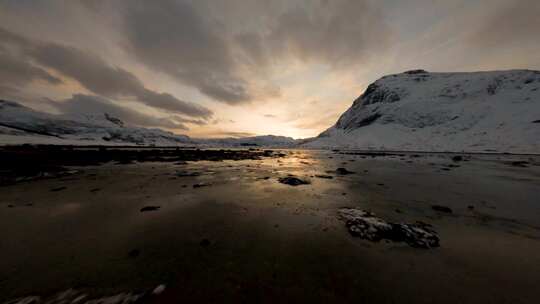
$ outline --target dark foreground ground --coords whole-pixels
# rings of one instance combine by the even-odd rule
[[[132,300],[143,303],[330,303],[538,303],[540,274],[540,158],[535,156],[486,155],[463,155],[462,160],[446,154],[375,154],[317,151],[181,150],[126,152],[92,149],[88,152],[25,148],[0,151],[2,182],[0,189],[0,303],[128,303]],[[440,247],[422,249],[403,242],[384,241],[374,242],[351,235],[338,213],[344,207],[366,210],[391,223],[427,223],[437,233]]]

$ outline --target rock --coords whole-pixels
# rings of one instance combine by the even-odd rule
[[[152,292],[153,295],[159,295],[165,291],[166,287],[166,285],[162,284],[158,285]]]
[[[292,186],[307,185],[311,183],[309,181],[300,179],[296,177],[290,176],[287,177],[279,178],[278,181],[283,184],[286,184]]]
[[[353,174],[355,173],[344,168],[337,168],[335,172],[340,175],[346,175]]]
[[[192,172],[182,171],[178,171],[174,174],[178,177],[192,177],[199,176],[202,174],[199,172]]]
[[[432,209],[439,212],[448,213],[452,213],[452,209],[449,208],[449,207],[438,205],[434,205],[433,204]]]
[[[160,209],[160,206],[146,206],[142,208],[141,207],[140,212],[156,211]]]
[[[202,241],[201,239],[200,245],[201,247],[205,247],[205,248],[211,245],[211,242],[207,239],[203,239]]]
[[[515,167],[519,167],[526,168],[529,163],[526,161],[514,161],[510,164]]]
[[[140,254],[140,250],[138,249],[134,249],[130,251],[129,250],[128,256],[131,258],[135,258],[139,256]]]
[[[333,176],[329,175],[315,175],[315,177],[323,179],[333,179]]]
[[[339,210],[339,217],[344,220],[349,231],[352,235],[374,242],[378,242],[381,240],[387,240],[397,242],[405,242],[411,247],[428,249],[429,248],[439,247],[439,239],[437,234],[428,223],[417,222],[413,224],[401,223],[394,223],[388,222],[381,218],[377,217],[372,212],[351,208],[344,208]]]
[[[206,187],[211,185],[211,183],[201,182],[203,183],[198,183],[193,185],[193,188],[197,188]]]
[[[452,157],[452,161],[457,162],[462,161],[463,159],[463,157],[459,155]]]
[[[62,187],[54,188],[49,191],[53,192],[56,192],[61,191],[67,189],[67,187],[63,186]]]

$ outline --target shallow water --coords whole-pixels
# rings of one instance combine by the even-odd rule
[[[320,302],[350,301],[423,303],[442,302],[450,303],[493,302],[532,303],[537,301],[536,283],[540,278],[540,169],[538,156],[473,156],[469,161],[453,162],[450,155],[432,154],[374,157],[319,151],[290,150],[286,157],[217,162],[201,161],[178,165],[163,162],[85,167],[77,174],[62,178],[26,182],[0,187],[0,301],[31,295],[47,296],[70,288],[82,290],[96,297],[123,292],[147,291],[163,283],[167,288],[159,297],[147,301],[172,302],[281,302],[285,301]],[[353,207],[371,211],[393,223],[421,221],[431,224],[439,234],[441,247],[428,250],[413,248],[402,243],[383,242],[375,243],[352,237],[337,216],[341,207]],[[295,187],[279,183],[278,179],[290,174],[311,183]],[[508,165],[512,160],[526,160],[531,164],[525,168]],[[434,211],[433,204],[452,208],[451,214]],[[355,174],[340,175],[333,172],[342,166]],[[158,211],[140,212],[144,206],[160,206]],[[197,176],[178,176],[177,172],[201,173]],[[319,178],[315,175],[331,175],[333,179]],[[445,171],[449,164],[460,166]]]

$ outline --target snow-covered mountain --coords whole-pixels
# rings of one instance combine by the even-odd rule
[[[33,110],[15,102],[0,100],[0,143],[5,144],[37,143],[44,144],[91,144],[165,145],[190,145],[194,142],[186,135],[178,135],[158,129],[151,129],[125,126],[121,120],[104,113],[100,115],[89,115],[77,117],[44,113]]]
[[[339,119],[336,124],[313,139],[304,141],[302,147],[321,148],[344,148],[390,150],[439,151],[499,152],[520,153],[540,153],[540,71],[520,70],[466,73],[429,73],[420,69],[399,74],[386,76],[371,84],[367,89]]]
[[[185,135],[178,135],[158,129],[152,129],[128,126],[119,118],[111,116],[107,113],[100,113],[69,115],[56,115],[36,111],[15,102],[0,100],[0,144],[54,144],[77,145],[120,145],[185,146],[218,147],[291,147],[297,142],[293,139],[288,137],[267,135],[241,138],[203,139],[191,138]]]

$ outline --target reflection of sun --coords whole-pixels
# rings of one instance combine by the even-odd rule
[[[306,169],[312,168],[312,166],[318,166],[320,163],[319,159],[312,155],[313,152],[308,150],[290,150],[288,155],[286,157],[280,158],[282,164],[286,166],[297,167],[306,167]]]

